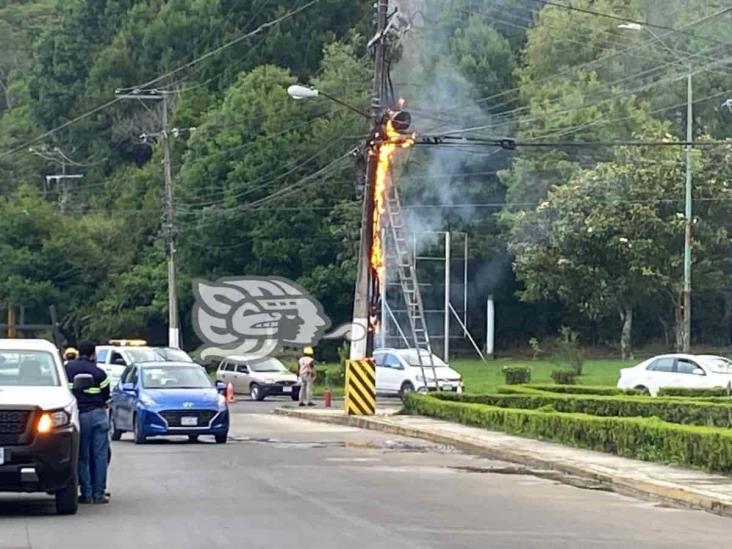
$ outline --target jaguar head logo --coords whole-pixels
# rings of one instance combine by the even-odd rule
[[[193,280],[193,290],[196,301],[193,310],[193,321],[194,329],[205,345],[200,355],[205,359],[218,358],[234,355],[243,355],[252,360],[271,356],[286,346],[301,347],[315,344],[330,326],[330,319],[324,314],[321,304],[294,282],[278,277],[251,277],[222,278],[215,282],[199,279]]]

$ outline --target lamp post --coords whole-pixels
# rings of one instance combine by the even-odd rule
[[[681,352],[688,352],[691,340],[691,254],[692,232],[692,153],[693,127],[692,70],[690,60],[684,59],[673,49],[667,45],[661,37],[649,27],[638,23],[622,23],[617,28],[639,32],[646,31],[684,66],[687,71],[687,106],[686,129],[686,162],[685,185],[685,215],[684,252],[683,285],[683,328],[681,346]]]

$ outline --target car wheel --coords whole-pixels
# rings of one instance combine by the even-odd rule
[[[634,387],[634,389],[644,395],[650,395],[650,392],[648,388],[642,385],[637,385],[639,386]]]
[[[191,434],[193,435],[188,435],[188,438],[190,442],[194,442],[194,443],[199,441],[199,435],[195,434]]]
[[[254,383],[250,385],[250,396],[251,400],[258,401],[263,401],[264,397],[261,387],[258,384]]]
[[[133,429],[134,440],[135,444],[142,444],[146,442],[146,437],[143,432],[138,420],[136,413],[133,419]]]
[[[403,398],[405,394],[409,393],[414,391],[415,389],[412,383],[408,381],[403,383],[401,387],[399,392],[399,396]]]
[[[62,489],[55,492],[55,505],[57,513],[63,515],[71,515],[76,514],[78,507],[78,485],[73,479],[67,486]]]
[[[227,442],[228,438],[228,432],[219,435],[215,435],[215,442],[218,444],[224,444]]]
[[[123,433],[124,432],[116,428],[116,424],[114,418],[114,414],[110,413],[110,423],[111,439],[114,441],[119,441]]]

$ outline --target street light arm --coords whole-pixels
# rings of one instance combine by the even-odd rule
[[[346,108],[351,111],[364,117],[371,120],[371,116],[367,113],[357,108],[352,106],[336,97],[326,93],[318,90],[318,94]]]

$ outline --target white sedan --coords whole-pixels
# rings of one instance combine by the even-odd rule
[[[657,396],[659,389],[663,387],[686,388],[703,388],[726,387],[732,382],[732,361],[724,357],[711,355],[669,354],[651,358],[633,367],[622,369],[617,387],[621,389],[636,389],[649,392],[652,396]]]

